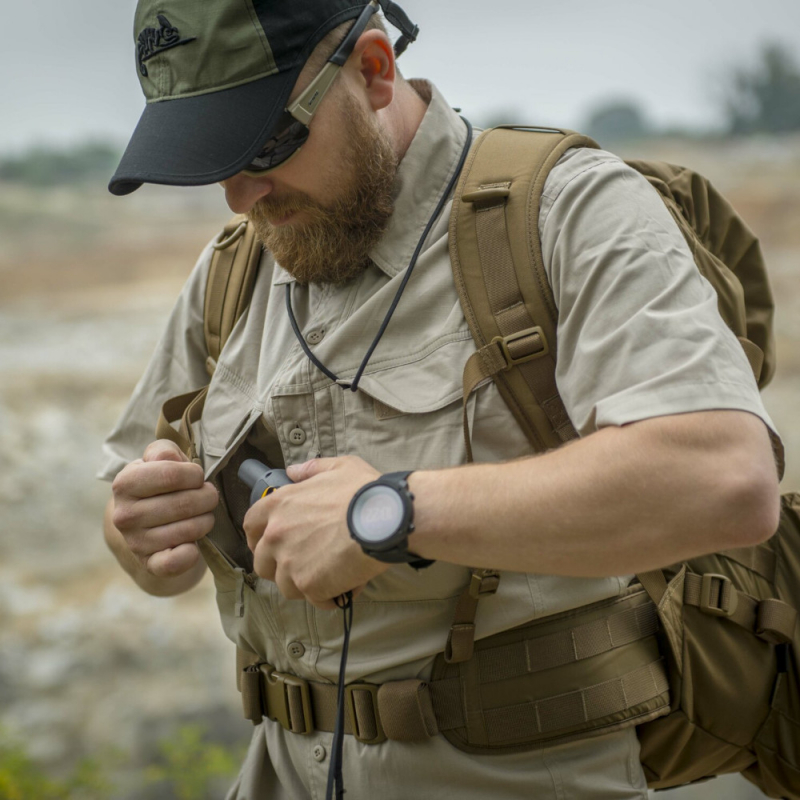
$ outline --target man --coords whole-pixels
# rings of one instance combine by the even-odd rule
[[[569,150],[547,178],[539,222],[545,265],[559,310],[558,388],[581,439],[536,458],[493,383],[479,387],[468,404],[475,464],[467,466],[461,427],[461,371],[474,346],[454,288],[447,247],[449,203],[439,210],[468,141],[468,130],[431,84],[400,77],[390,39],[367,10],[334,0],[205,4],[202,15],[186,0],[163,6],[140,0],[137,19],[140,76],[149,104],[110,188],[122,195],[146,181],[179,185],[221,182],[231,210],[248,215],[267,249],[251,302],[218,361],[198,429],[202,466],[191,462],[172,442],[151,439],[162,402],[207,383],[202,304],[212,248],[205,250],[177,303],[159,348],[107,444],[103,478],[114,481],[105,521],[106,540],[122,565],[146,592],[169,596],[193,587],[209,564],[215,577],[223,626],[235,643],[278,671],[318,686],[337,682],[343,637],[334,599],[352,591],[355,610],[345,682],[375,684],[429,677],[434,657],[443,650],[457,599],[476,564],[501,571],[498,593],[480,601],[476,638],[622,594],[634,574],[707,552],[762,542],[778,525],[778,491],[767,417],[746,359],[717,312],[716,294],[699,275],[679,230],[647,183],[613,156],[599,151]],[[634,727],[604,735],[499,755],[473,755],[455,748],[444,737],[370,744],[344,737],[344,777],[350,797],[646,798]],[[230,797],[321,798],[331,753],[331,730],[293,731],[267,718],[257,727],[249,755]],[[354,539],[347,508],[364,485],[397,470],[413,471],[392,491],[413,514],[414,530],[405,523],[395,555],[419,567],[382,562]],[[248,455],[287,471],[294,482],[247,508],[247,491],[235,479],[236,466]],[[348,51],[324,96],[306,90],[333,52]],[[389,312],[428,222],[433,222],[395,312]],[[298,121],[297,99],[314,107],[306,132]],[[285,287],[303,343],[296,338],[286,306]],[[398,25],[407,22],[389,2],[382,7]],[[364,358],[386,319],[389,323],[373,354]]]

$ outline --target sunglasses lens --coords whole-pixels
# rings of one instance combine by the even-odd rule
[[[309,135],[309,130],[305,125],[294,119],[289,113],[284,113],[278,133],[267,142],[262,150],[245,169],[249,171],[257,172],[273,169],[288,160],[306,141]]]

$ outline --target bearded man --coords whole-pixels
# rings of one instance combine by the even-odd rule
[[[172,596],[196,585],[208,565],[214,574],[224,631],[259,664],[242,674],[263,675],[253,744],[229,798],[320,798],[339,754],[331,739],[338,705],[348,702],[349,725],[340,740],[344,780],[351,798],[647,798],[633,724],[531,745],[521,727],[516,748],[459,748],[446,731],[465,726],[490,742],[493,722],[464,709],[464,684],[489,685],[511,654],[498,649],[491,664],[473,659],[433,702],[426,688],[475,564],[499,570],[499,584],[482,599],[474,630],[478,642],[537,620],[624,595],[634,574],[703,553],[762,542],[777,526],[778,491],[767,417],[745,356],[717,312],[715,292],[700,276],[680,232],[647,182],[615,157],[598,150],[568,150],[546,179],[539,225],[547,275],[559,308],[558,387],[580,439],[537,458],[492,381],[479,386],[468,402],[475,464],[468,464],[461,424],[462,369],[475,348],[453,281],[447,249],[452,186],[471,144],[471,130],[428,81],[406,81],[396,69],[396,58],[417,32],[396,4],[379,0],[385,16],[403,32],[395,48],[370,4],[328,0],[139,1],[136,19],[139,75],[149,103],[109,188],[120,196],[146,182],[191,185],[221,182],[231,210],[246,215],[265,247],[253,295],[216,364],[197,431],[197,464],[170,441],[150,441],[163,402],[208,383],[202,311],[213,244],[204,251],[173,311],[161,343],[106,446],[102,478],[114,481],[105,519],[106,540],[124,568],[149,593]],[[248,490],[235,480],[238,464],[252,456],[274,468],[286,468],[292,482],[248,507]],[[377,553],[348,509],[369,488],[390,497],[371,522],[391,528],[392,549]],[[348,660],[336,599],[353,596]],[[525,688],[505,705],[525,705]]]

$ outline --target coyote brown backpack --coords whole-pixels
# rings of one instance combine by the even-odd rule
[[[800,627],[795,610],[800,602],[800,493],[783,496],[779,531],[765,544],[700,557],[637,577],[657,611],[659,648],[668,666],[670,706],[638,728],[643,768],[650,788],[664,789],[738,771],[770,797],[800,800]],[[456,287],[477,348],[464,369],[464,431],[468,460],[472,460],[466,406],[471,391],[491,377],[533,447],[540,453],[577,437],[555,385],[557,309],[545,274],[538,231],[539,203],[548,173],[569,147],[598,147],[591,139],[565,130],[506,127],[485,131],[475,142],[456,190],[450,222],[450,252]],[[728,203],[701,175],[667,163],[627,162],[650,182],[674,217],[694,255],[697,266],[718,293],[720,314],[739,340],[761,389],[774,375],[773,302],[758,241]],[[210,374],[235,322],[249,302],[262,250],[250,225],[239,216],[227,226],[216,243],[207,285],[204,321]],[[464,592],[445,653],[438,658],[433,673],[441,677],[473,657],[474,616],[480,592]],[[196,457],[190,424],[201,417],[205,389],[165,403],[157,432]],[[491,752],[450,733],[444,733],[454,745],[470,752]],[[466,641],[452,639],[457,627],[471,631]],[[586,687],[591,685],[591,659],[587,659]],[[169,424],[181,419],[180,431]]]

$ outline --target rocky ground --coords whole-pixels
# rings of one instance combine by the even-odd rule
[[[120,411],[152,349],[173,300],[200,249],[229,216],[218,188],[181,191],[148,187],[124,201],[109,197],[101,187],[45,191],[0,185],[0,561],[0,726],[24,739],[33,757],[58,771],[86,754],[122,753],[119,797],[156,797],[143,791],[136,775],[153,759],[155,743],[184,722],[200,722],[219,740],[235,745],[247,739],[250,725],[241,719],[233,678],[233,650],[217,626],[212,587],[207,578],[197,590],[176,599],[155,599],[142,594],[117,567],[101,540],[100,519],[109,488],[94,479],[102,438]],[[698,166],[729,195],[763,238],[778,302],[779,376],[765,394],[765,401],[786,442],[789,465],[786,487],[800,487],[800,428],[797,412],[800,395],[800,180],[800,142],[694,145],[669,141],[658,146],[658,156]],[[736,777],[674,794],[683,798],[759,797]],[[654,147],[633,145],[631,155],[652,155]]]

